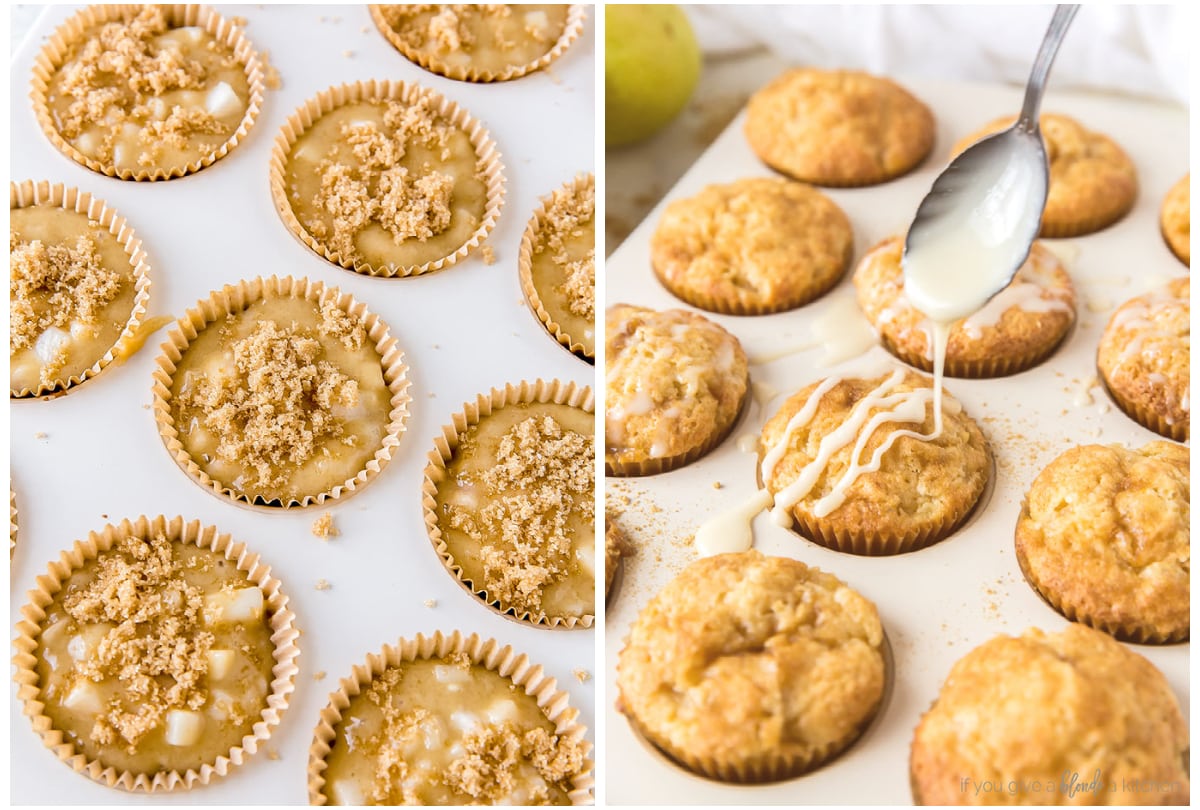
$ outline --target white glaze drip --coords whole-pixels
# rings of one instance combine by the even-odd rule
[[[717,554],[744,551],[753,547],[753,532],[750,521],[771,503],[771,493],[765,489],[761,489],[743,503],[706,521],[697,531],[694,542],[700,556],[705,557]]]

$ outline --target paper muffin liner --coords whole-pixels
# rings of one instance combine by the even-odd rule
[[[13,660],[19,700],[44,744],[73,769],[106,786],[151,792],[190,788],[226,774],[234,766],[239,765],[271,736],[272,727],[278,724],[295,687],[298,630],[279,581],[271,575],[271,569],[241,543],[233,543],[230,536],[194,521],[185,523],[182,517],[167,518],[161,515],[151,519],[144,516],[90,533],[49,565],[47,573],[37,578],[37,587],[29,592],[29,603],[23,607],[14,645],[17,652]],[[36,669],[36,654],[46,609],[71,575],[122,539],[132,536],[145,537],[160,532],[173,542],[209,549],[233,562],[263,591],[274,648],[271,689],[258,721],[238,745],[212,762],[182,773],[176,770],[144,773],[121,771],[98,760],[90,760],[52,724],[39,697],[39,679]]]
[[[1144,427],[1164,437],[1180,442],[1188,441],[1190,434],[1190,417],[1171,423],[1162,415],[1125,396],[1112,385],[1102,369],[1100,369],[1100,378],[1109,394],[1121,410],[1130,418]]]
[[[523,235],[519,251],[518,274],[520,285],[527,303],[547,332],[559,343],[577,356],[594,363],[594,347],[589,348],[576,338],[566,333],[545,308],[532,278],[532,260],[535,240],[539,235],[546,212],[546,207],[552,200],[552,195],[541,198]],[[578,174],[573,180],[564,185],[563,190],[573,193],[581,191],[594,184],[594,174]]]
[[[10,486],[10,562],[15,554],[18,530],[18,509],[17,509],[15,492]]]
[[[925,525],[904,534],[873,533],[858,534],[841,527],[831,525],[794,507],[788,512],[793,520],[792,530],[807,539],[832,550],[862,556],[889,556],[917,551],[947,539],[965,525],[987,505],[994,486],[996,473],[994,457],[989,446],[987,450],[988,460],[988,477],[975,500],[951,517],[935,524]],[[761,480],[761,456],[759,462],[759,486],[765,486]]]
[[[431,72],[456,80],[480,83],[500,82],[518,78],[545,67],[557,59],[581,34],[586,14],[586,5],[574,4],[570,6],[563,31],[550,50],[540,57],[524,65],[511,66],[498,73],[469,66],[448,64],[433,55],[412,47],[399,37],[383,17],[381,5],[371,3],[369,7],[371,17],[379,31],[392,46],[410,61]]]
[[[128,256],[132,271],[135,293],[132,309],[122,332],[113,346],[94,364],[79,375],[72,375],[35,388],[10,389],[10,398],[33,398],[66,393],[76,386],[100,374],[121,352],[122,348],[132,341],[146,313],[150,295],[150,267],[141,242],[123,216],[89,193],[58,183],[26,181],[20,183],[10,182],[10,210],[38,205],[48,205],[79,213],[98,223],[116,238]]]
[[[1016,557],[1021,571],[1026,581],[1038,596],[1050,607],[1070,621],[1083,624],[1106,633],[1120,641],[1151,645],[1164,645],[1189,641],[1190,627],[1170,632],[1157,631],[1146,624],[1129,622],[1107,621],[1091,615],[1081,606],[1069,601],[1049,584],[1040,582],[1029,566],[1020,542],[1015,545]]]
[[[274,141],[269,160],[270,188],[276,211],[291,234],[307,247],[333,264],[366,275],[384,277],[404,277],[424,274],[446,268],[465,258],[483,242],[494,227],[504,202],[505,188],[504,168],[495,143],[484,126],[463,108],[436,92],[417,85],[385,79],[362,81],[330,87],[309,100],[288,117]],[[346,104],[392,100],[409,104],[420,97],[430,98],[440,116],[467,134],[476,152],[477,166],[486,181],[487,197],[484,212],[479,225],[466,242],[448,255],[417,265],[398,267],[376,267],[369,263],[342,256],[311,235],[298,219],[287,195],[284,177],[290,152],[295,143],[319,118]]]
[[[397,646],[385,645],[380,653],[369,655],[365,663],[354,667],[350,675],[340,681],[339,689],[331,694],[328,705],[321,711],[310,749],[307,773],[309,805],[323,805],[329,802],[324,793],[326,761],[334,741],[335,730],[352,698],[358,695],[387,669],[417,660],[442,659],[464,652],[473,663],[510,680],[528,695],[533,696],[549,720],[554,723],[556,735],[583,741],[587,729],[578,722],[579,711],[569,705],[569,694],[557,689],[557,681],[546,676],[542,667],[534,664],[523,654],[517,655],[510,646],[502,646],[493,639],[481,639],[476,633],[465,638],[458,630],[447,636],[438,631],[432,636],[417,635],[411,639],[400,639]],[[595,781],[590,759],[574,781],[569,796],[573,805],[588,805],[593,803]]]
[[[604,458],[606,475],[622,477],[634,477],[660,474],[684,467],[706,455],[723,442],[732,432],[741,419],[750,398],[751,385],[748,378],[746,388],[739,403],[736,415],[730,420],[728,425],[710,435],[704,442],[679,455],[637,460],[621,459],[606,450]]]
[[[158,430],[168,451],[181,469],[204,489],[243,505],[266,507],[270,509],[304,507],[346,497],[360,490],[376,478],[387,464],[405,429],[410,401],[408,371],[403,351],[385,323],[350,294],[308,279],[270,276],[226,286],[198,304],[181,318],[162,345],[153,375],[153,411]],[[391,395],[386,433],[378,450],[362,470],[344,482],[322,493],[297,493],[286,502],[249,495],[208,475],[192,458],[182,444],[171,411],[171,386],[178,365],[191,342],[206,328],[230,314],[236,314],[263,298],[290,298],[306,299],[317,306],[330,300],[353,319],[364,324],[370,343],[381,357],[383,378]]]
[[[686,303],[706,311],[721,314],[747,317],[774,314],[793,310],[813,302],[825,295],[837,286],[846,273],[846,267],[835,277],[823,284],[812,287],[801,294],[769,303],[754,302],[749,295],[744,293],[735,298],[713,295],[682,285],[676,284],[666,278],[659,271],[657,265],[652,263],[652,269],[657,280],[670,294]],[[849,251],[846,259],[848,268]]]
[[[138,13],[142,6],[135,4],[111,5],[99,4],[86,7],[65,21],[48,39],[34,62],[31,96],[37,120],[46,136],[57,149],[71,159],[93,171],[123,180],[146,181],[167,180],[200,171],[228,154],[247,136],[259,113],[265,96],[264,70],[260,58],[240,28],[207,7],[194,4],[164,6],[169,26],[174,27],[198,26],[232,51],[238,62],[244,67],[249,92],[246,111],[238,127],[230,137],[214,151],[182,166],[138,170],[121,169],[86,155],[65,140],[58,131],[49,104],[50,84],[54,75],[64,65],[73,46],[84,40],[90,30],[97,26],[123,19],[127,15]]]
[[[1068,327],[1059,338],[1035,351],[1024,354],[997,354],[982,360],[971,361],[946,357],[944,373],[948,377],[972,379],[985,379],[1009,376],[1025,371],[1040,364],[1052,356],[1071,331]],[[927,373],[933,373],[933,364],[931,360],[884,335],[880,334],[880,341],[889,352],[905,363]]]
[[[517,608],[489,595],[482,585],[477,587],[455,560],[443,536],[438,519],[436,499],[438,485],[448,478],[448,465],[460,444],[460,436],[487,416],[508,406],[532,403],[557,403],[580,409],[590,414],[594,414],[594,395],[590,388],[554,380],[547,382],[539,379],[534,382],[523,381],[517,385],[509,384],[502,389],[492,389],[489,395],[479,395],[474,402],[465,403],[461,412],[454,414],[452,424],[443,426],[441,434],[434,440],[435,449],[428,454],[422,487],[422,502],[424,521],[431,541],[444,566],[461,586],[494,613],[523,624],[558,629],[590,628],[596,617],[590,612],[580,616],[551,616],[544,613],[535,614]]]

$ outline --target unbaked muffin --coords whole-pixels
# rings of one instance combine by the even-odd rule
[[[447,568],[466,589],[498,613],[537,625],[589,627],[595,614],[595,482],[594,408],[590,388],[539,382],[496,390],[472,403],[445,428],[427,467],[423,488],[425,521],[433,543]]]
[[[595,177],[589,174],[580,175],[541,201],[522,238],[518,263],[519,279],[527,301],[539,321],[558,342],[578,356],[590,361],[594,358],[596,322],[595,299]]]
[[[936,126],[930,108],[899,85],[887,79],[856,71],[798,68],[787,71],[750,97],[744,131],[751,148],[769,167],[800,180],[823,186],[860,186],[881,183],[907,173],[921,163],[932,149]]]
[[[1088,445],[1073,448],[1057,458],[1038,475],[1026,496],[1015,531],[1016,557],[1028,581],[1053,607],[1068,618],[1105,631],[1122,640],[1153,644],[1186,640],[1190,631],[1190,520],[1189,449],[1171,442],[1155,441],[1136,451],[1117,446]]]
[[[591,803],[592,776],[585,730],[576,720],[578,713],[538,666],[493,641],[437,634],[432,637],[418,636],[369,657],[365,666],[356,667],[321,714],[309,759],[309,799],[312,804],[356,805],[563,805]]]
[[[45,742],[63,761],[99,782],[128,789],[167,790],[205,782],[252,754],[275,726],[294,686],[297,631],[279,584],[257,557],[215,530],[174,518],[142,518],[90,534],[40,576],[19,628],[17,666],[25,708]]]
[[[1165,240],[1172,251],[1184,264],[1190,266],[1190,172],[1172,186],[1163,200],[1160,212],[1160,227]]]
[[[1151,292],[1127,301],[1113,314],[1100,340],[1097,356],[1097,365],[1107,389],[1123,411],[1140,424],[1166,437],[1182,442],[1189,437],[1190,415],[1190,280],[1183,276]]]
[[[899,369],[886,376],[869,379],[830,377],[810,385],[789,398],[761,429],[759,480],[774,496],[773,519],[818,543],[837,550],[866,555],[894,554],[917,550],[947,537],[967,518],[982,495],[991,474],[990,448],[980,429],[950,394],[943,394],[943,430],[935,440],[919,438],[935,434],[934,391],[928,379],[910,370]]]
[[[494,4],[482,5],[460,4],[424,4],[420,5],[371,5],[371,15],[378,29],[401,54],[427,70],[455,79],[476,82],[503,81],[518,78],[546,66],[559,57],[581,32],[584,6],[560,4]]]
[[[504,198],[503,169],[494,143],[485,128],[460,107],[434,91],[401,82],[373,80],[334,86],[314,96],[288,118],[275,141],[270,160],[271,191],[277,213],[293,235],[323,258],[345,268],[373,276],[405,276],[431,272],[454,264],[480,245],[494,225]]]
[[[34,108],[44,132],[62,153],[95,171],[122,179],[155,180],[178,177],[202,169],[228,154],[248,133],[263,101],[264,87],[261,63],[239,28],[228,23],[212,10],[197,6],[92,5],[65,22],[47,42],[34,65]]]
[[[1121,219],[1133,206],[1137,193],[1138,184],[1135,166],[1122,148],[1105,135],[1087,129],[1071,117],[1045,112],[1039,120],[1049,162],[1050,180],[1040,234],[1049,238],[1077,236],[1101,230]],[[955,156],[981,138],[1008,128],[1015,120],[1014,116],[996,120],[957,143],[953,151]]]
[[[224,288],[186,314],[178,331],[171,332],[155,373],[154,404],[160,435],[177,465],[207,489],[237,501],[273,507],[305,506],[354,492],[373,479],[390,459],[407,416],[408,382],[404,356],[384,324],[350,296],[305,280],[271,278]]]
[[[1018,373],[1045,360],[1063,340],[1075,319],[1075,291],[1063,263],[1049,250],[1035,241],[1028,258],[1010,284],[975,313],[955,324],[951,329],[946,347],[945,374],[956,377],[995,377]],[[905,240],[893,236],[876,246],[862,258],[853,274],[859,305],[888,350],[905,362],[925,371],[932,371],[932,325],[928,318],[914,308],[905,293],[901,260]]]
[[[710,185],[693,197],[674,201],[667,206],[652,237],[650,248],[651,264],[656,276],[669,292],[689,304],[713,312],[740,315],[766,314],[796,308],[821,296],[836,284],[848,267],[853,248],[853,235],[849,221],[837,204],[811,186],[779,178],[749,178],[722,185]]]
[[[102,372],[115,357],[123,341],[133,335],[145,313],[150,281],[141,244],[123,218],[88,194],[56,185],[27,183],[10,185],[10,397],[27,397],[64,391]]]
[[[667,471],[690,463],[713,449],[730,431],[746,397],[749,385],[747,358],[735,336],[699,315],[683,310],[659,311],[617,303],[606,311],[606,471],[616,475],[642,475]]]
[[[1188,725],[1166,679],[1152,663],[1104,634],[1074,623],[1056,635],[1032,628],[1019,637],[999,636],[974,649],[953,666],[936,700],[917,726],[911,748],[910,773],[914,801],[922,805],[1041,804],[1189,804]]]
[[[635,621],[616,665],[620,709],[642,735],[683,767],[712,778],[736,783],[785,779],[815,768],[845,750],[872,720],[882,701],[886,677],[883,630],[875,605],[835,577],[795,560],[750,551],[709,557],[695,561],[648,602]]]

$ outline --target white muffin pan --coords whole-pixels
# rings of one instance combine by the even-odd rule
[[[1115,226],[1094,235],[1048,242],[1065,261],[1078,293],[1078,322],[1055,354],[1037,368],[1011,377],[987,380],[947,379],[946,386],[984,430],[996,458],[994,482],[980,510],[957,533],[927,549],[896,557],[864,558],[828,550],[774,525],[765,513],[754,520],[755,546],[765,553],[791,556],[839,576],[877,604],[894,656],[892,691],[878,718],[849,750],[813,773],[783,782],[752,786],[723,784],[688,773],[642,742],[616,708],[616,659],[639,609],[676,573],[698,556],[690,541],[701,522],[743,503],[756,489],[756,454],[750,449],[760,428],[790,394],[821,377],[863,362],[823,368],[824,349],[813,333],[816,321],[838,319],[850,330],[866,324],[853,304],[852,269],[830,295],[792,312],[760,317],[706,315],[738,337],[751,358],[779,357],[750,365],[756,396],[727,440],[709,455],[687,467],[654,477],[605,480],[609,503],[638,552],[625,560],[618,591],[606,606],[605,693],[607,800],[612,804],[910,804],[908,757],[913,731],[955,661],[989,638],[1037,626],[1054,632],[1067,623],[1024,582],[1013,553],[1013,531],[1025,489],[1044,466],[1070,446],[1099,442],[1139,447],[1159,437],[1120,413],[1096,379],[1095,350],[1110,313],[1125,300],[1188,271],[1165,246],[1158,227],[1159,206],[1168,188],[1189,170],[1187,110],[1123,97],[1058,92],[1052,80],[1042,109],[1074,116],[1086,126],[1112,136],[1128,153],[1138,169],[1140,191],[1134,210]],[[881,186],[825,190],[848,214],[855,232],[855,261],[888,235],[902,234],[956,141],[996,117],[1018,112],[1022,95],[1018,88],[897,78],[934,110],[938,134],[932,155],[914,173]],[[752,153],[742,133],[743,111],[606,263],[606,300],[662,309],[685,306],[659,285],[650,268],[649,242],[664,204],[696,193],[707,184],[774,174]],[[1188,717],[1190,644],[1157,647],[1129,645],[1162,669]]]

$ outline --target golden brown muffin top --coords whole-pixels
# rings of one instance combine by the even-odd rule
[[[919,164],[932,148],[935,128],[931,110],[902,87],[888,79],[856,71],[802,68],[787,71],[750,97],[744,133],[754,150],[768,165],[795,178],[820,185],[851,186],[878,183],[904,173]]]
[[[1027,496],[1016,528],[1016,547],[1024,569],[1039,588],[1090,625],[1133,640],[1161,640],[1186,637],[1190,626],[1190,496],[1188,448],[1173,443],[1157,440],[1135,451],[1118,446],[1089,445],[1072,448],[1057,458],[1037,476]]]
[[[1144,804],[1187,803],[1191,786],[1186,767],[1188,728],[1166,679],[1150,662],[1104,634],[1074,623],[1056,635],[1032,628],[1019,637],[999,636],[974,649],[954,665],[937,699],[915,730],[910,763],[914,800],[927,805],[1066,803]],[[1080,782],[1090,782],[1098,769],[1105,790],[1066,796],[1057,789],[1070,774],[1078,774]],[[1177,790],[1167,792],[1133,792],[1121,786],[1146,781],[1174,784]],[[1001,792],[982,792],[976,786],[985,779],[998,781],[1006,787]],[[1053,793],[1021,790],[1034,782],[1056,785]]]
[[[943,399],[943,432],[933,441],[894,433],[906,429],[930,436],[936,430],[930,380],[912,371],[898,369],[890,375],[866,379],[832,377],[812,384],[790,397],[765,424],[760,438],[762,482],[775,496],[775,510],[787,510],[802,526],[816,519],[859,536],[906,537],[933,528],[952,529],[977,501],[991,472],[988,444],[977,425],[947,393]],[[796,500],[789,498],[789,490],[808,468],[813,486]],[[894,438],[894,443],[880,456],[878,469],[853,475],[852,463],[868,467],[876,453]],[[918,421],[904,422],[911,414],[888,420],[880,415],[897,408],[914,410]],[[840,430],[845,441],[821,447],[826,438]],[[798,417],[812,398],[816,398],[815,408],[809,405],[810,419]],[[851,472],[849,484],[838,485]],[[856,420],[860,427],[845,428]],[[845,498],[838,504],[839,491]]]
[[[668,204],[650,243],[652,268],[668,290],[696,306],[715,311],[742,314],[777,311],[805,304],[829,289],[844,273],[853,249],[853,236],[849,220],[834,202],[811,186],[778,178],[747,178],[727,184],[711,184],[695,196]]]
[[[703,558],[690,565],[647,604],[636,620],[617,662],[621,707],[653,742],[682,760],[723,762],[732,765],[779,758],[808,758],[824,748],[853,738],[876,712],[884,686],[883,632],[875,605],[835,577],[790,558],[770,557],[751,551]]]
[[[1127,301],[1111,317],[1099,344],[1097,364],[1114,393],[1160,416],[1170,425],[1186,424],[1190,417],[1190,279],[1182,276],[1155,290]]]
[[[956,323],[951,329],[947,344],[946,360],[948,368],[984,363],[997,356],[1026,357],[1039,354],[1062,339],[1075,317],[1075,294],[1071,280],[1060,260],[1039,242],[1035,242],[1028,258],[1009,285],[974,314]],[[904,246],[904,238],[896,236],[886,239],[864,256],[855,270],[854,279],[859,304],[864,314],[888,346],[896,347],[903,360],[923,359],[922,369],[932,369],[932,327],[929,319],[912,305],[905,293],[901,258]]]
[[[748,387],[748,361],[737,339],[715,323],[685,310],[658,311],[619,303],[608,308],[606,322],[606,452],[624,461],[676,457],[707,442],[713,435],[722,434],[735,419]]]
[[[1137,177],[1134,165],[1125,152],[1107,136],[1087,129],[1074,119],[1064,115],[1044,113],[1039,120],[1050,168],[1050,183],[1042,223],[1041,236],[1054,237],[1070,236],[1100,230],[1119,219],[1131,208],[1137,193]],[[957,155],[978,140],[1007,128],[1016,120],[1014,116],[1007,116],[993,121],[956,144],[952,154]]]
[[[1170,249],[1190,268],[1190,172],[1176,182],[1168,192],[1163,201],[1160,216],[1161,229]]]

